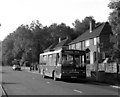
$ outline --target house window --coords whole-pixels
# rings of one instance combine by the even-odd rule
[[[86,48],[87,47],[90,46],[90,40],[86,40],[85,43]]]
[[[72,44],[72,49],[75,49],[75,44]]]
[[[76,48],[77,50],[81,50],[81,43],[76,43]]]
[[[94,39],[95,38],[91,39],[91,45],[94,45]]]
[[[72,49],[72,45],[69,45],[69,49]]]
[[[79,49],[79,43],[76,43],[76,49],[80,50]]]
[[[97,38],[94,38],[93,40],[93,44],[96,45],[97,43]]]

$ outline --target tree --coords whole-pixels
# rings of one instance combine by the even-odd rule
[[[3,42],[2,40],[2,63],[5,65],[10,65],[12,61],[14,58],[12,51],[12,50],[14,46],[14,41],[12,37],[13,37],[13,34],[11,34],[7,36],[4,40]]]
[[[4,60],[5,64],[9,64],[8,65],[12,63],[13,59],[19,59],[22,65],[25,61],[32,62],[38,62],[39,60],[39,54],[43,52],[48,46],[56,42],[56,40],[57,42],[59,37],[64,38],[67,36],[71,37],[73,39],[75,38],[74,31],[73,29],[68,26],[65,25],[67,24],[62,23],[58,25],[59,24],[55,24],[55,23],[48,27],[46,26],[43,27],[41,23],[37,20],[38,21],[31,21],[33,22],[29,25],[23,25],[23,24],[18,27],[15,31],[6,37],[3,42],[3,62]]]
[[[95,22],[94,18],[92,17],[94,16],[88,16],[90,17],[85,17],[82,21],[82,22],[78,19],[77,18],[73,24],[75,32],[76,30],[77,36],[83,34],[87,29],[88,31],[89,27],[90,23],[89,23],[91,19]]]
[[[110,24],[112,28],[113,34],[114,34],[112,38],[111,36],[111,41],[114,43],[112,56],[119,61],[120,61],[120,1],[113,0],[109,3],[108,7],[113,10],[112,11],[110,14],[109,19]]]

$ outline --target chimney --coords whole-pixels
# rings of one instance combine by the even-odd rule
[[[59,38],[59,44],[61,42],[61,38]]]
[[[91,19],[90,22],[90,33],[94,30],[95,26],[95,21]]]

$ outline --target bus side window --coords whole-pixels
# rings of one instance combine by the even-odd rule
[[[64,55],[62,57],[62,64],[65,64],[67,61],[67,57],[68,56]]]

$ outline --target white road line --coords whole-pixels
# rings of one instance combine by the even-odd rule
[[[111,85],[110,87],[111,87],[115,88],[120,89],[120,86],[115,86]]]
[[[29,71],[27,72],[38,74],[39,74],[41,73]]]
[[[48,84],[51,82],[46,82]]]
[[[82,91],[74,89],[73,91],[80,93],[84,93]]]
[[[37,72],[36,72],[32,72],[30,73],[41,74]]]

